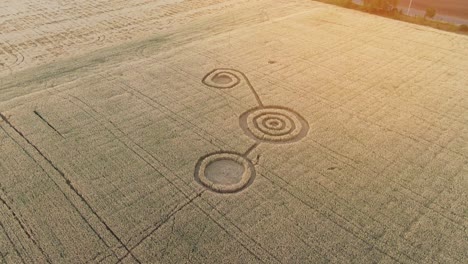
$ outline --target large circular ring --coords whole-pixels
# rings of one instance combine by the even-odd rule
[[[234,193],[242,190],[253,181],[255,174],[255,170],[253,164],[247,159],[240,154],[228,152],[224,152],[220,153],[213,153],[201,158],[197,164],[195,170],[195,178],[199,183],[213,191],[221,193]]]

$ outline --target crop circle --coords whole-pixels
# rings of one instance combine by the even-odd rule
[[[213,153],[201,158],[196,166],[195,175],[196,180],[204,186],[215,192],[222,193],[234,193],[242,190],[252,182],[255,175],[255,170],[251,162],[240,154],[228,152],[223,152],[221,153]]]
[[[260,107],[249,110],[240,116],[240,125],[246,134],[251,137],[262,142],[279,143],[288,143],[300,140],[308,134],[309,126],[306,120],[293,110],[277,106],[268,106],[266,107]]]
[[[205,85],[215,88],[220,89],[227,89],[232,88],[236,86],[240,83],[241,79],[238,72],[228,69],[216,69],[205,76],[202,81]]]

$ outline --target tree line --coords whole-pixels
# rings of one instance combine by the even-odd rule
[[[364,6],[364,7],[367,11],[374,12],[398,12],[399,10],[397,9],[399,2],[399,0],[363,0]],[[426,9],[424,17],[431,18],[433,18],[436,14],[436,10],[431,7],[426,8]]]

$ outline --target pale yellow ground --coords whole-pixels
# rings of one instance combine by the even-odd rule
[[[306,0],[187,0],[173,1],[141,0],[3,0],[0,4],[0,197],[0,263],[399,263],[468,263],[468,37],[404,23]],[[299,141],[282,144],[261,143],[248,154],[256,172],[255,180],[243,191],[233,194],[218,194],[203,187],[193,178],[199,158],[216,151],[244,152],[256,142],[239,126],[239,116],[258,105],[245,80],[233,89],[220,90],[202,84],[203,77],[215,68],[234,68],[245,73],[265,105],[289,107],[304,117],[310,127],[308,134]]]

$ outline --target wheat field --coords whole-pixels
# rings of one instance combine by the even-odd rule
[[[0,2],[0,263],[468,263],[468,37],[306,0],[82,0],[8,0]]]

